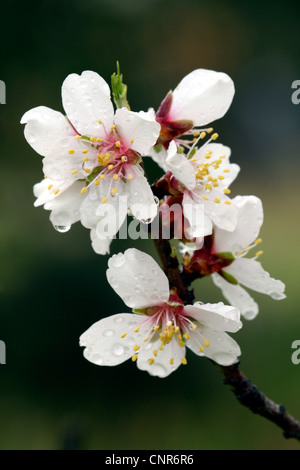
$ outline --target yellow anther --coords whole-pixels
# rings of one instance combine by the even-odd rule
[[[153,354],[156,358],[157,354],[157,350],[153,350]]]
[[[255,244],[257,245],[261,243],[262,243],[262,239],[261,238],[257,238],[259,239],[255,240]]]
[[[75,137],[74,135],[74,139],[79,139],[81,136],[77,134]]]
[[[208,197],[204,195],[202,195],[202,197],[204,200],[208,200]]]
[[[126,337],[127,333],[123,333],[121,336],[121,338],[122,338]]]
[[[155,332],[158,331],[159,327],[159,325],[155,326],[153,329]]]
[[[190,160],[192,162],[196,162],[197,160],[197,158],[195,157]]]
[[[190,337],[188,333],[186,333],[183,335],[185,339],[190,339]]]
[[[115,129],[116,127],[117,126],[113,125],[111,126],[111,130]]]
[[[132,144],[134,142],[134,138],[133,137],[130,141]]]
[[[178,339],[181,340],[182,340],[182,338],[181,334],[178,334]]]
[[[198,139],[197,138],[193,138],[192,142],[194,143],[197,142]]]
[[[218,133],[213,133],[215,134],[212,134],[211,138],[212,140],[216,140],[219,136]]]
[[[218,198],[215,198],[214,201],[215,203],[219,203],[222,201]]]
[[[230,169],[225,169],[222,171],[226,173],[230,172]]]
[[[74,175],[78,173],[78,170],[73,170],[72,173],[72,175]]]
[[[139,332],[140,328],[141,327],[138,327],[134,329],[134,332]]]
[[[151,366],[154,362],[154,359],[152,358],[150,358],[149,361],[148,361]]]
[[[179,329],[179,327],[177,325],[175,328],[175,333],[178,333]]]
[[[140,348],[140,346],[136,344],[133,348],[134,351],[138,351]]]
[[[122,156],[121,159],[121,160],[123,163],[127,161],[127,157],[126,156]]]
[[[96,141],[100,143],[101,142],[104,140],[100,138],[97,138]]]
[[[51,184],[48,186],[48,190],[51,190],[53,186],[53,184]]]
[[[85,194],[87,192],[87,188],[85,187],[84,186],[81,190],[81,194]]]
[[[230,205],[231,205],[231,201],[226,200],[225,203],[225,204]]]
[[[163,351],[164,348],[163,343],[159,348],[159,350]]]
[[[99,180],[95,180],[94,183],[94,185],[98,186],[100,183],[100,181]]]
[[[219,183],[215,182],[213,182],[213,187],[218,187],[219,185]]]
[[[135,362],[137,359],[138,355],[136,354],[135,353],[132,357],[132,361]]]
[[[118,174],[114,174],[113,177],[114,180],[118,180],[119,177]]]
[[[211,157],[212,156],[208,154],[206,155],[205,156],[206,159],[210,159]]]
[[[84,154],[88,153],[88,149],[83,149],[85,150],[82,150],[83,155]]]
[[[120,141],[116,141],[115,143],[115,147],[119,148],[121,145]]]
[[[105,179],[105,175],[104,174],[100,174],[100,179],[103,180]]]
[[[211,185],[207,183],[206,185],[205,183],[205,188],[210,190],[211,188],[212,190],[212,186]]]
[[[180,347],[183,347],[184,346],[184,342],[183,341],[179,341],[178,343]]]
[[[76,150],[72,149],[68,151],[69,154],[73,154],[76,152],[74,151]]]
[[[259,251],[256,253],[256,257],[258,257],[262,255],[263,253],[263,251]]]
[[[84,169],[84,170],[88,175],[91,171],[91,170],[87,168],[88,169]]]
[[[230,194],[231,192],[231,190],[227,188],[225,189],[224,190],[224,194]]]
[[[89,161],[89,158],[88,157],[84,157],[83,160],[83,162],[85,162]]]
[[[213,128],[210,128],[206,130],[207,133],[211,133],[213,130]]]
[[[224,155],[220,156],[221,159],[227,158],[226,157],[225,153]]]
[[[174,364],[174,360],[172,357],[169,361],[169,364],[172,365]]]
[[[223,175],[219,175],[218,178],[219,180],[223,180],[224,178],[224,176]]]
[[[102,123],[101,119],[98,119],[98,123],[101,124],[102,124]]]
[[[202,353],[204,352],[204,350],[202,346],[200,344],[199,348]]]
[[[113,193],[111,194],[116,194],[117,192],[117,188],[112,188],[111,192]]]
[[[166,324],[168,327],[172,326],[172,321],[169,320]]]
[[[108,170],[112,170],[113,168],[113,164],[109,164],[111,165],[108,165]]]
[[[196,330],[197,329],[197,325],[195,324],[194,324],[191,326],[193,330]]]
[[[56,189],[54,192],[55,196],[56,195],[61,191],[58,189]]]
[[[96,138],[94,137],[90,137],[90,141],[93,142],[97,141],[96,140]]]
[[[149,337],[145,337],[144,340],[144,342],[147,342],[149,339]]]
[[[128,180],[132,179],[132,174],[128,174],[127,178]]]
[[[44,175],[44,178],[47,179],[47,177],[48,176]]]
[[[187,364],[187,361],[185,357],[181,359],[182,364],[185,365]]]
[[[198,137],[200,134],[200,132],[198,131],[194,131],[193,133],[194,137]]]
[[[102,198],[102,201],[101,201],[103,204],[107,202],[107,197]]]
[[[204,139],[206,136],[206,132],[201,132],[200,135],[200,139]]]
[[[204,345],[205,347],[209,347],[210,344],[208,340],[206,340],[208,339],[204,340]]]

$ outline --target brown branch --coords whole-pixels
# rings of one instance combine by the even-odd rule
[[[250,409],[253,413],[258,414],[279,426],[284,432],[283,434],[285,438],[294,438],[300,441],[300,422],[287,412],[284,406],[277,404],[270,399],[253,384],[239,369],[239,361],[230,366],[217,366],[224,376],[224,384],[229,385],[240,403]],[[190,281],[182,276],[179,270],[179,263],[177,257],[172,253],[172,249],[169,241],[160,239],[154,240],[159,255],[163,265],[164,271],[168,277],[171,288],[175,288],[185,304],[191,303],[194,298],[193,289],[189,290]]]

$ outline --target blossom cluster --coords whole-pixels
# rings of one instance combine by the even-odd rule
[[[258,238],[263,220],[263,209],[261,200],[253,195],[230,198],[230,187],[240,171],[239,165],[230,162],[231,148],[217,142],[219,137],[210,125],[216,120],[222,118],[230,107],[234,94],[234,83],[227,74],[198,68],[186,76],[175,89],[167,94],[156,112],[152,109],[136,112],[130,110],[126,95],[127,88],[119,74],[112,77],[113,98],[116,105],[114,109],[109,86],[101,76],[91,71],[69,75],[62,85],[62,100],[65,114],[43,106],[32,109],[24,114],[20,122],[25,125],[25,138],[34,150],[43,157],[44,179],[34,186],[35,206],[43,205],[50,213],[50,220],[57,231],[66,232],[77,221],[90,230],[92,247],[97,254],[106,255],[110,250],[110,244],[129,215],[143,226],[150,227],[158,220],[160,238],[178,238],[182,260],[180,277],[188,286],[194,279],[210,276],[230,305],[220,303],[204,304],[198,301],[191,305],[185,303],[174,286],[170,287],[168,278],[151,256],[134,248],[112,256],[108,262],[107,278],[110,285],[133,312],[119,314],[104,318],[91,326],[79,339],[87,360],[99,365],[117,365],[131,358],[139,368],[159,377],[165,377],[186,362],[186,346],[199,356],[205,356],[224,366],[234,364],[241,353],[239,346],[227,333],[236,333],[241,327],[240,315],[249,321],[258,314],[258,305],[244,287],[269,295],[276,300],[284,298],[285,285],[268,274],[257,259],[263,252],[256,250],[262,239]],[[150,186],[143,167],[143,158],[152,158],[163,171],[162,177]],[[248,256],[254,248],[254,256]]]

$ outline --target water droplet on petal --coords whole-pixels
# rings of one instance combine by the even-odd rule
[[[113,345],[111,349],[111,353],[118,357],[124,354],[125,350],[123,346],[124,345],[118,344],[114,344],[116,345]]]
[[[125,320],[121,317],[116,317],[114,320],[115,323],[121,323]]]
[[[114,330],[106,330],[103,332],[103,336],[108,337],[112,336],[114,334]]]
[[[72,226],[64,226],[56,225],[54,226],[55,230],[56,230],[61,233],[65,233],[69,231],[71,227]]]

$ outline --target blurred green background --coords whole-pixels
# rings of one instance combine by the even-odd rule
[[[78,342],[79,335],[101,317],[128,310],[106,282],[105,271],[108,257],[101,257],[92,251],[87,230],[77,224],[67,234],[59,234],[50,226],[48,211],[33,208],[32,186],[42,178],[41,159],[26,143],[19,120],[25,111],[41,104],[62,111],[60,87],[68,73],[95,70],[108,81],[118,59],[129,90],[129,100],[133,110],[156,108],[169,89],[174,88],[183,76],[198,67],[224,71],[232,77],[236,86],[236,97],[227,115],[215,125],[221,141],[232,148],[232,160],[243,168],[232,189],[234,194],[254,194],[262,198],[265,211],[265,222],[262,232],[263,265],[272,275],[286,282],[287,300],[277,302],[258,294],[254,296],[260,304],[261,312],[254,322],[244,322],[244,328],[235,336],[242,348],[241,368],[266,394],[300,418],[300,367],[291,363],[291,343],[300,336],[299,287],[299,233],[300,107],[291,103],[291,83],[300,77],[299,4],[276,1],[271,2],[126,0],[44,1],[9,1],[1,5],[1,78],[7,85],[7,104],[0,107],[1,209],[0,245],[1,264],[0,295],[0,338],[7,344],[7,364],[0,366],[0,449],[7,449],[250,449],[295,449],[300,447],[292,440],[286,440],[275,426],[242,407],[222,381],[221,373],[208,361],[188,354],[188,366],[180,368],[167,379],[153,378],[130,362],[112,368],[98,367],[84,360]],[[207,278],[195,283],[198,299],[205,301],[223,300]],[[156,256],[151,242],[115,241],[112,245],[112,254],[133,245]],[[153,179],[161,174],[154,163],[146,162],[147,170]]]

